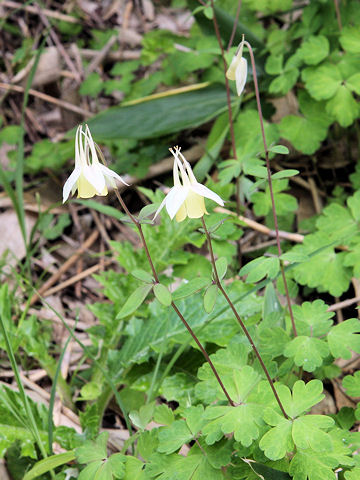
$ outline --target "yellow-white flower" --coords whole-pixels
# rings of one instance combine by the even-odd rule
[[[118,174],[99,162],[97,151],[102,155],[99,148],[94,142],[87,124],[84,131],[81,125],[77,128],[75,140],[75,169],[65,183],[63,189],[63,204],[68,198],[71,191],[73,195],[77,189],[79,198],[90,198],[96,195],[106,196],[108,192],[108,185],[116,189],[116,184],[114,178],[127,185]]]
[[[174,157],[173,175],[174,181],[174,185],[159,207],[154,217],[154,220],[165,205],[166,209],[171,219],[175,217],[178,222],[183,221],[187,216],[190,218],[199,218],[208,213],[205,206],[204,198],[208,198],[223,206],[224,202],[218,195],[197,181],[189,163],[181,153],[179,147],[170,150]],[[181,178],[180,182],[179,171]]]
[[[233,58],[231,63],[226,73],[227,79],[236,81],[236,88],[238,96],[240,96],[244,88],[246,82],[247,76],[247,61],[242,55],[243,48],[244,44],[244,39],[240,44],[236,53]]]

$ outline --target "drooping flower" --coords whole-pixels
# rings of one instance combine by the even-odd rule
[[[94,142],[87,124],[84,131],[81,125],[77,128],[75,140],[75,168],[65,183],[63,189],[63,204],[68,198],[71,192],[73,195],[78,190],[78,198],[90,198],[96,195],[105,196],[108,192],[108,185],[116,189],[116,184],[114,178],[127,185],[119,175],[101,163],[98,158],[97,150],[102,157],[100,149]]]
[[[190,218],[199,218],[208,213],[206,210],[204,198],[208,198],[223,206],[224,202],[219,196],[208,188],[197,181],[189,163],[182,154],[179,147],[170,150],[174,157],[173,173],[174,185],[164,199],[158,209],[154,217],[154,220],[165,205],[166,209],[171,219],[175,217],[178,222],[183,221],[187,216]],[[180,171],[181,181],[179,176]]]
[[[246,82],[247,76],[247,61],[242,55],[244,43],[244,38],[238,48],[226,73],[227,78],[230,80],[236,80],[236,85],[237,95],[240,96],[244,88]]]

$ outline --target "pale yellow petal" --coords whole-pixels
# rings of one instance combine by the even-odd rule
[[[180,223],[181,222],[185,219],[187,215],[186,211],[185,202],[179,209],[176,214],[175,217],[176,221]]]
[[[239,64],[240,60],[241,59],[237,56],[234,56],[230,65],[226,73],[226,77],[230,80],[235,80],[236,78],[236,70]]]
[[[190,190],[185,202],[186,211],[189,218],[198,218],[202,217],[205,213],[207,213],[205,206],[204,198],[201,196]]]
[[[77,182],[78,194],[78,198],[90,198],[96,195],[98,193],[97,192],[93,185],[85,178],[83,174],[81,174]]]

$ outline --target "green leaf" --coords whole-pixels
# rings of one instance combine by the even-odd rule
[[[358,479],[360,476],[360,467],[356,467],[351,471],[346,471],[344,475],[346,480],[358,480]]]
[[[349,395],[355,397],[360,397],[360,371],[356,371],[353,375],[349,375],[343,378],[343,387],[345,388],[347,395]]]
[[[311,36],[304,42],[302,44],[298,52],[300,56],[304,61],[308,65],[315,65],[319,63],[327,57],[329,53],[329,44],[328,40],[325,36],[321,35]]]
[[[103,88],[103,82],[99,74],[95,72],[91,73],[87,76],[87,77],[82,83],[80,87],[79,92],[81,95],[89,95],[93,97],[97,96],[102,90]]]
[[[345,257],[344,261],[344,265],[350,267],[348,266],[353,267],[354,276],[359,278],[360,274],[360,243],[358,243],[351,247],[349,252]]]
[[[354,318],[345,321],[333,327],[330,331],[327,338],[331,354],[336,358],[351,359],[351,349],[357,353],[360,353],[360,334],[360,323],[359,319]]]
[[[260,431],[259,427],[261,424],[261,413],[258,405],[252,404],[244,404],[235,407],[229,406],[221,406],[209,407],[206,409],[205,416],[209,421],[202,431],[206,438],[206,442],[210,445],[219,440],[226,434],[234,433],[234,439],[246,447],[248,447],[259,437]]]
[[[75,202],[85,206],[89,208],[91,208],[104,214],[115,218],[116,219],[120,221],[123,221],[125,216],[124,214],[120,212],[118,208],[113,207],[109,205],[105,205],[95,200],[91,199],[76,199]]]
[[[276,318],[276,322],[279,319],[283,310],[272,282],[269,282],[266,287],[265,290],[263,308],[263,318],[267,325],[269,324],[268,321],[272,322],[272,318]]]
[[[265,66],[265,70],[267,74],[274,75],[278,75],[282,73],[283,69],[283,55],[269,55],[267,58]]]
[[[1,129],[0,134],[0,145],[4,142],[10,145],[15,145],[17,144],[19,140],[19,136],[21,135],[21,127],[17,125],[11,125]]]
[[[293,68],[285,71],[271,82],[269,88],[269,93],[274,94],[278,94],[285,95],[295,84],[298,78],[299,74],[299,70],[297,68]]]
[[[287,414],[292,418],[296,418],[303,413],[308,411],[313,406],[320,402],[324,398],[323,391],[323,383],[319,380],[312,380],[306,384],[302,381],[298,381],[294,383],[292,397],[289,388],[284,385],[280,385],[277,390],[281,401]]]
[[[212,311],[215,305],[218,294],[218,286],[214,284],[208,287],[204,295],[203,301],[204,303],[204,309],[206,313],[210,314]]]
[[[349,89],[353,91],[357,94],[360,95],[360,73],[357,73],[353,75],[346,80],[346,84]]]
[[[107,458],[107,441],[109,436],[109,432],[102,432],[95,441],[86,441],[82,446],[75,449],[76,458],[79,463],[87,463],[92,462],[101,461]]]
[[[128,316],[134,313],[144,301],[150,291],[154,286],[147,284],[137,288],[130,296],[125,303],[117,315],[117,320]]]
[[[24,407],[23,401],[19,392],[12,391],[4,385],[0,385],[0,456],[1,458],[14,443],[18,444],[19,450],[22,456],[26,456],[37,460],[37,452],[35,446],[36,441],[32,432],[28,424],[28,414]],[[44,445],[47,445],[48,428],[47,423],[48,412],[44,404],[40,403],[36,403],[29,398],[27,400],[39,432],[40,438]],[[3,303],[4,298],[8,303],[11,297],[2,295],[8,291],[6,282],[0,291],[0,314],[4,322],[7,316],[10,311],[10,304]],[[5,311],[9,309],[9,312]]]
[[[247,275],[246,283],[253,283],[258,281],[265,277],[272,279],[276,277],[279,271],[280,267],[280,263],[278,257],[261,257],[251,261],[241,268],[239,274],[240,276]]]
[[[95,480],[97,476],[101,478],[103,479],[101,480],[113,480],[108,478],[107,472],[104,472],[103,467],[104,464],[105,466],[105,462],[98,460],[99,461],[94,461],[92,462],[83,469],[78,477],[78,480]]]
[[[330,436],[325,432],[320,429],[330,429],[334,424],[334,420],[328,416],[322,415],[305,415],[298,418],[293,422],[292,434],[293,440],[297,448],[306,449],[310,449],[319,452],[328,452],[332,451],[332,441]]]
[[[101,387],[102,386],[97,383],[92,381],[84,385],[80,390],[81,398],[78,398],[78,400],[94,400],[100,396],[101,392]]]
[[[173,310],[169,309],[168,314],[164,315],[163,307],[157,302],[151,302],[148,307],[146,321],[134,318],[129,321],[128,336],[120,350],[111,350],[108,356],[108,367],[116,379],[122,379],[120,367],[129,368],[132,364],[145,362],[156,352],[164,351],[164,345],[167,352],[171,352],[174,344],[188,344],[189,339],[188,332]],[[202,302],[202,294],[196,294],[191,298],[187,298],[177,303],[178,307],[191,327],[203,342],[210,341],[218,345],[227,344],[231,337],[239,331],[224,297],[219,297],[211,317],[198,307]],[[235,280],[228,289],[228,293],[233,300],[244,298],[248,301],[236,301],[236,307],[240,316],[247,318],[261,311],[262,300],[250,291],[253,288]]]
[[[148,217],[153,215],[157,211],[158,205],[153,203],[152,204],[146,205],[140,210],[138,217],[141,220],[145,219]]]
[[[350,209],[336,203],[333,203],[324,208],[321,216],[317,219],[316,224],[317,228],[322,231],[325,232],[330,240],[337,240],[339,243],[344,242],[348,243],[352,236],[354,236],[358,231],[357,223],[354,219],[358,215],[359,199],[359,191],[354,196],[348,198],[348,206],[354,206]]]
[[[257,462],[251,462],[251,469],[257,473],[258,475],[262,475],[264,480],[290,480],[291,477],[289,476],[287,472],[281,471],[262,464]]]
[[[290,251],[281,255],[280,259],[291,263],[300,263],[305,262],[309,260],[309,256],[304,254]]]
[[[126,456],[120,453],[115,453],[109,457],[107,462],[109,466],[109,470],[111,471],[111,480],[113,480],[114,476],[117,478],[122,479],[125,472],[125,468]]]
[[[306,154],[312,154],[319,148],[322,141],[326,138],[328,126],[309,118],[291,115],[289,115],[282,118],[279,127],[281,134],[285,139],[289,140],[296,149]]]
[[[99,141],[104,140],[116,140],[120,138],[134,138],[138,139],[153,138],[195,127],[207,122],[216,117],[226,109],[226,93],[222,87],[210,86],[204,86],[200,84],[195,86],[192,90],[185,92],[172,92],[159,98],[155,95],[138,100],[124,106],[110,108],[90,119],[88,124],[95,139]]]
[[[72,461],[76,458],[74,451],[70,451],[48,457],[36,463],[24,476],[23,480],[32,480],[60,466]]]
[[[140,411],[134,411],[130,412],[129,416],[133,424],[137,427],[143,430],[145,430],[145,429],[150,422],[153,416],[154,412],[155,405],[153,401],[150,403],[142,406],[139,410]]]
[[[169,455],[155,454],[151,457],[151,461],[145,467],[146,478],[155,478],[159,480],[175,480],[174,473],[177,472],[176,477],[180,480],[204,480],[205,478],[208,480],[221,480],[224,478],[220,469],[217,469],[212,466],[207,458],[199,448],[197,445],[194,445],[187,456],[185,458],[181,455],[173,454]]]
[[[184,413],[185,420],[176,420],[167,428],[161,429],[159,433],[159,444],[158,451],[162,453],[169,454],[181,448],[186,443],[192,440],[198,433],[206,422],[204,418],[204,411],[203,406],[199,405],[200,406],[187,408]]]
[[[147,462],[157,449],[159,443],[158,438],[158,429],[153,429],[149,430],[142,431],[137,443],[138,452],[141,457]]]
[[[259,443],[259,447],[263,450],[266,456],[271,460],[278,460],[285,457],[286,453],[293,451],[294,445],[291,434],[292,428],[292,422],[283,418],[280,418],[279,423],[273,428],[266,433],[261,439]]]
[[[260,379],[252,368],[246,365],[247,361],[247,350],[245,346],[241,344],[231,344],[225,349],[219,349],[216,353],[211,355],[210,357],[230,396],[235,402],[241,402],[243,397],[245,398],[256,385]],[[205,362],[198,371],[198,375],[200,382],[196,385],[195,390],[198,397],[203,401],[207,403],[211,403],[218,399],[222,400],[226,398],[215,377],[209,365]],[[241,381],[240,377],[246,377],[247,372],[250,377],[244,379],[243,385],[237,391],[238,385]],[[251,383],[254,379],[254,384]]]
[[[196,277],[196,278],[189,280],[187,283],[180,285],[180,287],[172,293],[173,301],[178,300],[192,295],[206,287],[210,282],[209,278],[205,277]]]
[[[360,53],[360,34],[359,30],[358,25],[355,26],[345,25],[341,32],[340,41],[341,45],[347,52],[352,53]]]
[[[193,439],[193,435],[189,428],[184,420],[175,420],[169,428],[165,428],[160,430],[159,435],[159,446],[158,450],[162,453],[168,454],[180,449],[183,445]]]
[[[325,341],[315,338],[304,336],[298,336],[289,342],[285,348],[284,355],[293,359],[296,365],[303,367],[305,371],[312,372],[323,364],[323,359],[329,355],[329,349]]]
[[[294,169],[286,169],[288,170],[283,170],[276,173],[272,175],[272,179],[276,179],[287,178],[295,176],[299,174],[299,171]]]
[[[144,463],[140,460],[138,458],[128,455],[126,456],[125,471],[124,480],[142,480],[144,479],[143,475],[143,471]]]
[[[339,463],[336,458],[328,455],[320,454],[311,450],[306,450],[304,451],[298,451],[291,461],[289,473],[293,476],[293,480],[336,480],[333,470]]]
[[[269,148],[269,152],[285,155],[289,154],[289,151],[287,147],[283,145],[275,145]],[[295,170],[292,171],[295,172],[300,173]],[[288,170],[289,173],[292,170]],[[277,173],[282,173],[280,172],[279,172]]]
[[[328,102],[326,106],[326,111],[331,115],[338,121],[341,126],[346,127],[350,126],[357,117],[359,113],[359,107],[356,101],[349,90],[345,85],[340,85],[337,90],[335,94]]]
[[[288,215],[293,212],[297,209],[297,202],[295,198],[291,195],[281,192],[288,188],[288,179],[278,179],[273,181],[274,198],[276,206],[277,214],[280,216],[284,215]],[[259,191],[252,194],[251,199],[254,204],[253,208],[255,213],[260,216],[267,215],[272,209],[272,204],[268,184],[264,192]]]
[[[346,252],[336,253],[333,246],[325,248],[329,243],[329,235],[323,232],[318,233],[306,235],[302,244],[294,247],[290,251],[306,255],[310,255],[315,252],[311,257],[309,261],[299,264],[293,268],[293,273],[296,281],[302,285],[306,285],[311,288],[316,288],[320,291],[327,291],[334,296],[341,296],[349,287],[349,283],[351,276],[351,270],[343,265]]]
[[[318,337],[324,336],[329,332],[333,322],[330,319],[334,316],[334,312],[328,312],[328,306],[322,300],[318,299],[313,302],[303,302],[301,306],[297,305],[293,305],[293,312],[298,335],[304,335]]]
[[[227,261],[225,257],[220,257],[222,258],[218,258],[215,263],[219,278],[221,280],[225,277],[227,270]]]
[[[132,275],[139,280],[149,284],[153,283],[154,279],[153,279],[152,275],[145,271],[140,269],[136,269],[130,272],[131,274]]]
[[[304,69],[302,73],[302,77],[305,83],[305,85],[311,96],[317,100],[330,99],[337,93],[342,81],[342,76],[337,66],[332,64],[327,63],[317,67],[309,67]]]
[[[276,356],[283,355],[286,345],[289,343],[290,339],[289,335],[285,332],[283,328],[278,327],[274,327],[270,328],[269,327],[260,329],[259,336],[262,342],[261,346],[262,348],[262,352]]]
[[[199,182],[203,182],[202,181],[219,155],[229,130],[228,112],[223,112],[215,121],[211,128],[210,132],[207,137],[205,148],[205,153],[196,164],[194,168],[194,173]]]
[[[171,425],[174,421],[174,413],[166,404],[156,405],[154,416],[154,421],[157,423],[165,425]]]
[[[153,287],[154,294],[157,299],[162,305],[166,306],[170,306],[172,302],[172,297],[167,287],[160,283],[156,283]]]

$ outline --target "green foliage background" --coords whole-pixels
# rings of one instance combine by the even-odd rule
[[[288,418],[283,417],[259,364],[229,308],[212,283],[210,262],[200,252],[205,240],[198,221],[172,222],[164,212],[158,225],[146,224],[147,211],[138,217],[144,221],[143,230],[162,283],[155,289],[144,252],[123,241],[110,244],[123,273],[110,269],[95,276],[102,286],[105,301],[88,305],[99,323],[87,330],[92,346],[84,348],[84,359],[91,359],[81,381],[75,376],[68,382],[56,373],[56,355],[49,325],[33,315],[19,313],[14,291],[5,284],[1,287],[0,316],[16,358],[28,369],[35,362],[46,370],[66,403],[79,412],[82,434],[63,426],[55,428],[46,407],[29,402],[41,440],[49,456],[42,460],[20,394],[0,385],[0,453],[10,464],[21,458],[15,478],[162,480],[244,479],[287,480],[356,480],[360,473],[360,436],[354,427],[360,419],[360,404],[355,408],[345,407],[335,414],[312,414],[311,409],[324,399],[324,389],[336,378],[356,405],[360,392],[360,372],[343,377],[337,361],[360,354],[360,324],[358,318],[346,318],[339,324],[329,306],[336,298],[353,296],[351,280],[360,276],[360,186],[358,162],[360,73],[360,10],[356,0],[340,1],[341,29],[332,0],[315,0],[304,6],[290,0],[243,0],[235,40],[239,41],[243,32],[254,47],[265,118],[265,130],[272,162],[286,159],[287,170],[273,174],[274,196],[281,229],[294,230],[298,201],[290,190],[294,174],[307,172],[310,164],[316,171],[321,160],[331,151],[330,163],[346,149],[350,173],[345,185],[332,188],[324,180],[325,205],[320,214],[298,225],[305,237],[297,246],[283,241],[285,272],[292,298],[297,336],[293,334],[289,314],[279,298],[284,292],[279,261],[272,246],[250,255],[241,269],[237,262],[236,241],[242,237],[244,225],[235,218],[209,210],[208,226],[213,228],[214,249],[231,298],[264,359]],[[210,124],[205,153],[194,169],[198,177],[227,201],[227,207],[235,212],[235,179],[240,178],[242,204],[270,228],[274,228],[259,121],[249,72],[246,93],[239,99],[231,85],[237,159],[219,156],[230,136],[220,51],[212,27],[211,10],[189,0],[196,19],[187,38],[162,30],[151,30],[143,36],[141,59],[114,64],[104,82],[99,73],[91,73],[82,83],[79,94],[94,97],[120,91],[125,95],[123,102],[96,115],[87,122],[97,141],[108,148],[117,171],[144,177],[150,165],[164,157],[168,146],[186,138],[199,127]],[[72,131],[66,141],[55,144],[47,139],[35,144],[25,161],[25,174],[41,176],[44,169],[61,170],[73,153]],[[133,429],[121,452],[108,454],[108,433],[99,431],[115,387],[119,390],[116,402]],[[236,406],[229,406],[210,369],[176,315],[166,307],[173,300],[211,355],[212,360]],[[36,229],[49,240],[57,238],[70,223],[67,213],[55,219],[49,212],[41,216]],[[224,44],[229,40],[236,8],[233,1],[217,1],[215,10]],[[270,101],[286,96],[295,99],[297,109],[275,122],[270,120],[275,111]],[[0,142],[17,145],[22,128],[14,125],[1,129]],[[114,32],[91,30],[92,48],[101,49]],[[16,178],[16,156],[10,153],[10,167],[1,178],[4,188]],[[83,202],[101,212],[123,219],[122,214],[95,201]],[[159,205],[164,193],[139,188],[152,204]],[[48,441],[50,430],[64,452],[54,456]],[[25,43],[17,52],[19,68],[29,51]],[[160,67],[145,77],[140,73],[156,61]],[[288,150],[275,146],[279,141],[288,144],[290,157],[278,157]],[[177,289],[168,293],[174,278],[183,279]],[[219,171],[216,183],[207,175],[214,167]],[[79,390],[81,403],[73,406],[74,391]],[[65,37],[69,32],[66,25],[56,25]],[[0,337],[1,350],[8,350],[4,338]],[[187,455],[178,454],[183,445],[187,445]],[[236,50],[234,46],[227,55],[228,62]],[[175,90],[157,96],[162,88]],[[176,49],[178,43],[188,51]]]

